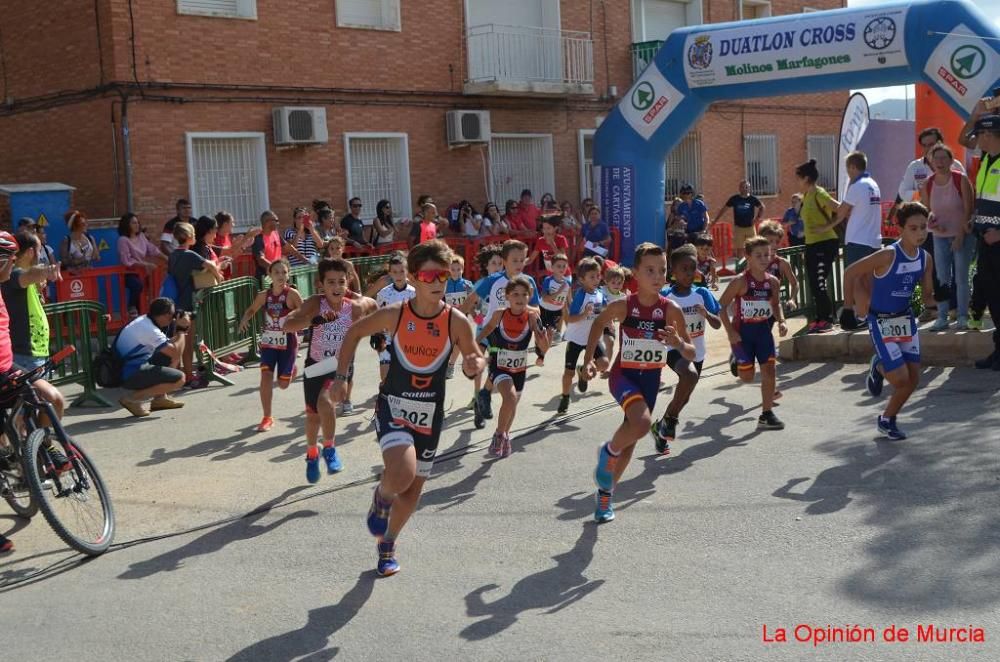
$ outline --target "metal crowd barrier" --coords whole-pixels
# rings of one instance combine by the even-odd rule
[[[195,297],[195,310],[196,350],[202,363],[208,367],[210,379],[228,385],[233,383],[218,373],[215,368],[215,355],[247,350],[249,360],[257,358],[257,339],[259,331],[259,316],[254,318],[243,332],[239,328],[239,322],[245,310],[251,306],[260,286],[255,278],[245,276],[232,279],[219,285],[197,291]]]
[[[50,328],[50,354],[54,354],[68,344],[74,345],[77,351],[53,369],[54,375],[49,380],[53,385],[78,384],[83,385],[84,393],[73,401],[70,406],[77,407],[91,401],[102,407],[111,407],[111,403],[98,394],[92,368],[94,356],[108,346],[107,327],[107,311],[100,302],[85,300],[44,305]]]

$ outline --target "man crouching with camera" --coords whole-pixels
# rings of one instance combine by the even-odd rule
[[[185,404],[169,398],[168,394],[178,391],[184,386],[185,376],[182,370],[178,369],[183,353],[185,338],[190,329],[191,318],[188,312],[176,313],[173,301],[166,298],[158,298],[151,302],[148,314],[136,318],[120,332],[113,344],[113,350],[121,362],[122,387],[132,392],[118,402],[135,417],[146,417],[152,411],[182,408]],[[151,399],[149,410],[145,407],[144,401]]]

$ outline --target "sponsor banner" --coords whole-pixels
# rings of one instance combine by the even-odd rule
[[[635,208],[636,189],[635,167],[631,165],[600,166],[598,174],[600,183],[598,203],[602,210],[602,216],[609,226],[618,229],[621,237],[621,255],[623,260],[630,260],[635,248],[636,217]]]
[[[690,87],[718,86],[893,67],[908,66],[904,43],[906,8],[896,8],[880,11],[872,7],[844,13],[828,14],[821,12],[810,18],[799,15],[783,20],[749,21],[742,27],[690,34],[685,41],[684,62],[685,76]]]
[[[839,149],[838,200],[843,200],[846,194],[849,182],[845,160],[848,154],[856,150],[870,122],[870,116],[869,105],[865,96],[860,93],[855,93],[850,98],[843,115],[839,139]]]
[[[668,82],[655,64],[648,67],[632,87],[624,99],[618,104],[625,120],[637,132],[648,141],[665,120],[677,107],[684,97],[677,89]]]
[[[981,98],[989,95],[990,87],[1000,76],[1000,59],[994,49],[982,39],[972,34],[972,30],[963,24],[959,24],[940,43],[933,51],[924,68],[926,77],[937,83],[939,89],[949,96],[963,108],[971,112],[977,101]]]

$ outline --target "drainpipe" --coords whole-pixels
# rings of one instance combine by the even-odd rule
[[[122,99],[121,112],[122,145],[124,161],[124,176],[126,192],[126,211],[130,212],[134,212],[133,174],[130,135],[130,130],[128,118],[128,94],[124,91],[120,91]]]

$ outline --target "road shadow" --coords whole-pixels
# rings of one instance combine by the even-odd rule
[[[786,484],[773,492],[772,496],[810,504],[805,508],[805,513],[811,515],[822,515],[840,511],[853,501],[851,492],[872,492],[884,484],[884,475],[873,471],[898,455],[900,447],[890,442],[882,441],[873,446],[869,444],[853,446],[841,453],[843,463],[826,469],[820,472],[805,491],[798,493],[791,490],[797,486],[810,480],[806,477],[789,478]]]
[[[318,512],[310,510],[297,510],[287,514],[267,524],[257,524],[270,513],[270,509],[278,505],[289,497],[308,488],[308,486],[297,486],[287,490],[282,494],[256,508],[251,514],[215,528],[183,545],[155,557],[132,564],[128,570],[117,577],[124,580],[141,579],[162,572],[170,572],[181,568],[186,560],[196,557],[216,553],[232,543],[253,539],[271,532],[286,523],[298,519],[318,516]]]
[[[499,459],[494,458],[484,460],[473,472],[454,484],[437,488],[426,492],[420,498],[420,509],[437,506],[439,510],[445,510],[462,504],[475,497],[478,484],[484,479],[489,477],[489,471]]]
[[[163,447],[152,450],[149,459],[138,462],[136,466],[142,467],[159,465],[175,459],[192,458],[210,458],[214,461],[234,459],[249,453],[268,452],[301,435],[298,431],[274,436],[265,436],[255,430],[256,426],[248,426],[228,437],[202,441],[185,447],[169,450]]]
[[[556,562],[556,566],[522,578],[511,588],[510,593],[487,603],[484,595],[501,587],[495,584],[490,584],[477,588],[465,597],[467,616],[474,618],[486,617],[468,626],[459,634],[468,641],[479,641],[501,633],[515,623],[524,612],[532,610],[544,610],[544,614],[554,614],[581,600],[604,584],[604,580],[589,580],[584,574],[592,560],[597,539],[597,525],[593,523],[583,524],[581,534],[573,548],[552,558]]]
[[[302,628],[259,641],[228,658],[228,662],[258,662],[262,660],[284,660],[301,659],[316,662],[331,660],[339,654],[340,648],[327,648],[331,637],[348,624],[361,610],[372,595],[376,577],[372,570],[360,573],[356,582],[337,603],[309,611],[307,622]]]

